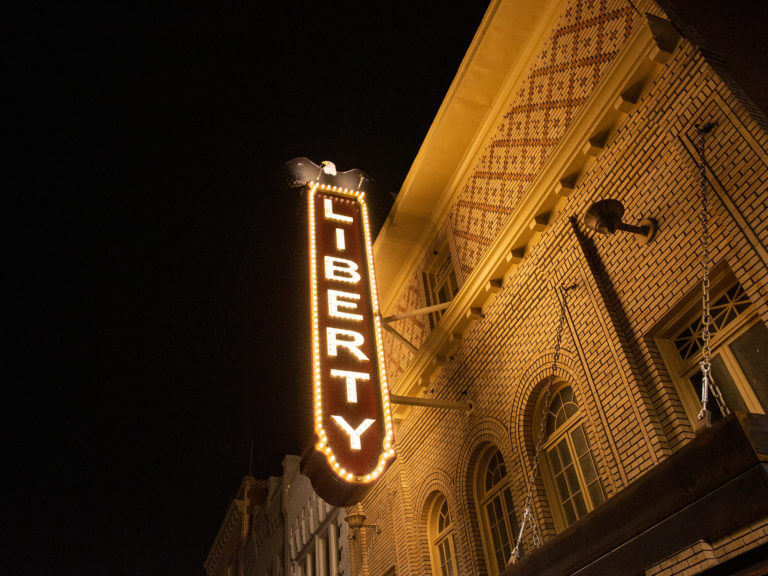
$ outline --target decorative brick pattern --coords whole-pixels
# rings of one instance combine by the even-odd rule
[[[599,80],[603,71],[620,49],[638,19],[625,1],[591,0],[574,0],[563,13],[527,78],[510,102],[505,115],[449,215],[464,276],[474,267],[523,196],[527,188]]]

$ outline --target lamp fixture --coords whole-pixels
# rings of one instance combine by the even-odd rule
[[[359,530],[364,527],[376,528],[376,534],[381,534],[381,527],[376,524],[365,524],[366,517],[364,513],[358,512],[356,513],[348,514],[345,516],[345,520],[348,524],[352,533],[352,537],[354,538]]]
[[[638,243],[647,244],[653,240],[658,230],[658,224],[654,219],[648,218],[643,219],[638,225],[625,224],[622,220],[625,209],[623,204],[619,201],[614,199],[603,199],[592,204],[585,213],[583,221],[586,226],[598,233],[609,235],[613,234],[618,230],[633,233],[638,237]]]

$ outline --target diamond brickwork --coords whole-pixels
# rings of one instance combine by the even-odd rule
[[[636,20],[636,15],[625,1],[573,0],[563,13],[527,77],[510,101],[505,114],[449,215],[463,276],[471,271],[522,198],[527,187],[535,177],[612,60],[628,37]]]

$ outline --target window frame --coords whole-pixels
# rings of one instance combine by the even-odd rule
[[[549,412],[550,407],[559,393],[566,388],[571,388],[577,411],[570,416],[548,436],[546,436],[541,446],[541,456],[539,460],[547,500],[558,533],[579,521],[608,499],[608,494],[593,446],[587,420],[583,415],[583,409],[579,401],[582,397],[577,393],[575,387],[570,382],[553,382],[547,406],[543,404],[543,397],[535,413],[534,422],[540,422]],[[586,512],[576,517],[573,522],[569,522],[561,501],[554,474],[550,464],[549,454],[558,446],[563,439],[565,439],[577,478],[578,485],[584,500]],[[603,501],[595,503],[588,488],[589,484],[585,478],[577,448],[572,437],[572,432],[581,427],[602,494]],[[533,442],[539,442],[537,436]]]
[[[478,459],[473,480],[474,494],[486,564],[489,576],[498,576],[505,568],[510,558],[504,557],[505,566],[497,567],[497,555],[499,551],[494,542],[493,528],[488,515],[488,505],[498,498],[501,506],[504,525],[509,539],[510,555],[515,545],[519,532],[519,525],[512,496],[512,477],[508,470],[507,463],[498,447],[491,444],[485,448]],[[487,490],[485,486],[485,480],[489,465],[497,452],[501,455],[501,460],[504,466],[505,472],[501,479]]]
[[[687,359],[683,359],[674,342],[677,336],[701,316],[701,282],[697,281],[685,296],[651,334],[670,379],[676,390],[691,425],[696,425],[700,408],[700,399],[690,381],[690,377],[700,370],[699,361],[703,358],[700,350]],[[754,303],[750,301],[749,306],[737,314],[737,316],[712,335],[710,346],[713,358],[719,354],[733,380],[738,393],[749,411],[762,414],[766,412],[730,348],[732,343],[761,320]],[[710,301],[715,302],[740,282],[727,267],[721,265],[714,268],[710,276]]]
[[[441,245],[440,249],[435,251],[433,256],[429,263],[425,268],[423,273],[425,294],[428,307],[452,301],[455,298],[459,291],[458,279],[456,275],[456,267],[447,241]],[[433,328],[438,324],[446,310],[439,310],[434,312],[429,313],[430,323]],[[448,268],[443,281],[437,284],[438,272],[447,264]],[[446,300],[440,297],[441,290],[446,284],[449,288],[450,296]]]
[[[446,498],[442,493],[439,493],[431,504],[428,519],[428,540],[433,576],[459,576],[459,569],[457,559],[455,543],[455,526],[449,505]],[[443,571],[444,564],[441,561],[441,546],[446,545],[451,558],[449,558],[453,571],[453,575],[446,575]],[[445,505],[449,520],[448,525],[441,530],[439,525],[442,509]]]

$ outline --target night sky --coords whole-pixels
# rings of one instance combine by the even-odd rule
[[[3,221],[5,473],[11,484],[4,509],[3,573],[44,575],[199,574],[229,502],[249,468],[249,443],[255,443],[253,471],[258,478],[280,473],[283,455],[300,452],[309,440],[309,358],[304,197],[281,181],[281,164],[296,156],[335,161],[340,170],[362,168],[379,182],[372,209],[376,227],[382,223],[482,18],[487,2],[422,1],[363,4],[281,2],[267,10],[252,3],[198,5],[157,3],[27,4],[7,15],[4,92],[14,103],[4,110],[7,153]]]

